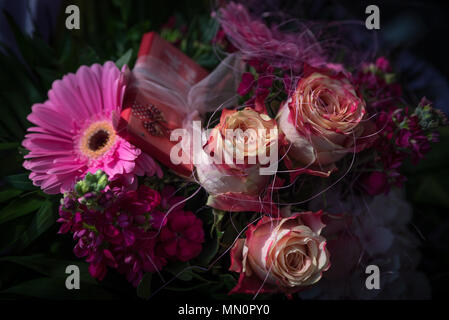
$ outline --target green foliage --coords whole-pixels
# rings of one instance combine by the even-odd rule
[[[26,173],[20,173],[22,174],[12,175],[8,176],[3,179],[5,183],[17,189],[17,190],[26,191],[30,191],[37,190],[37,189],[28,178],[28,174]]]
[[[118,68],[120,69],[125,65],[129,65],[133,53],[133,49],[130,49],[125,53],[115,62]]]
[[[146,299],[150,298],[151,294],[151,286],[152,274],[150,273],[145,273],[140,282],[137,288],[137,295],[139,298]]]
[[[190,264],[187,262],[181,262],[177,261],[179,262],[174,262],[164,267],[164,270],[166,270],[179,279],[183,281],[188,281],[192,280],[193,276],[192,275],[192,268],[190,268]]]
[[[76,183],[74,189],[78,197],[82,196],[88,193],[97,193],[103,190],[109,183],[107,174],[100,170],[98,170],[95,174],[87,173],[85,177],[81,180]]]
[[[1,209],[0,214],[0,225],[8,221],[36,211],[41,205],[41,201],[33,198],[29,199],[25,199],[17,198]]]

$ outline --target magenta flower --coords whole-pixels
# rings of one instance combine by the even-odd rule
[[[177,210],[168,214],[168,223],[163,227],[159,236],[159,241],[157,249],[158,255],[173,260],[179,260],[184,262],[190,260],[198,255],[202,249],[202,244],[204,241],[204,232],[202,226],[202,221],[191,212],[187,211]]]
[[[375,63],[365,63],[360,71],[353,76],[352,80],[359,90],[364,92],[365,99],[367,103],[367,107],[369,110],[374,112],[383,110],[388,111],[394,109],[401,103],[402,89],[401,85],[388,79],[392,74],[390,74],[391,68],[389,61],[383,57],[379,57]]]
[[[396,145],[401,148],[406,148],[410,147],[410,140],[412,136],[412,134],[409,130],[403,129],[401,129],[398,133],[396,140]]]
[[[361,182],[363,187],[368,194],[372,196],[377,195],[383,193],[388,193],[388,192],[390,188],[388,181],[388,176],[384,172],[380,172],[376,171],[371,173],[364,178]]]
[[[242,74],[242,79],[237,90],[237,92],[240,96],[244,96],[249,93],[252,88],[254,85],[254,76],[250,73],[248,72],[246,72]]]
[[[362,176],[360,182],[363,189],[370,195],[375,195],[389,192],[391,186],[402,186],[406,178],[400,171],[405,160],[409,157],[414,165],[429,152],[431,148],[431,142],[438,141],[438,132],[434,131],[440,126],[446,124],[445,115],[439,111],[432,108],[430,101],[424,98],[411,114],[409,107],[398,107],[390,106],[387,111],[381,111],[377,117],[376,123],[378,134],[373,147],[375,154],[374,162],[367,167],[376,171]],[[384,68],[389,68],[389,66],[384,66]]]
[[[90,67],[81,66],[75,74],[69,73],[60,80],[56,80],[48,94],[48,100],[44,102],[33,105],[31,114],[27,118],[36,126],[29,128],[22,145],[30,151],[25,157],[24,167],[32,171],[29,177],[36,186],[40,186],[46,193],[54,194],[67,192],[72,188],[76,181],[84,177],[87,172],[95,172],[100,169],[109,175],[110,181],[122,177],[130,184],[134,182],[135,175],[162,175],[162,171],[152,158],[119,136],[115,124],[121,110],[126,84],[120,70],[111,62],[107,62],[102,66],[96,63]]]
[[[214,37],[211,41],[212,44],[221,46],[225,52],[227,52],[231,53],[236,51],[237,49],[229,42],[223,29],[219,28],[221,29],[218,29]]]
[[[204,232],[202,226],[202,221],[190,212],[182,210],[184,198],[176,195],[176,191],[172,186],[167,186],[161,192],[162,198],[161,203],[161,207],[169,213],[166,218],[168,223],[164,224],[158,237],[157,252],[159,256],[173,260],[187,261],[195,257],[201,252],[204,239]]]
[[[61,203],[58,222],[62,224],[58,233],[73,233],[73,238],[76,242],[74,252],[77,257],[84,258],[89,265],[89,272],[92,277],[102,280],[107,273],[108,267],[115,269],[126,276],[127,280],[137,287],[145,272],[159,272],[169,260],[176,260],[187,261],[198,255],[201,251],[204,240],[204,232],[202,228],[202,221],[190,212],[184,212],[182,208],[185,201],[183,197],[175,196],[175,189],[167,185],[161,193],[145,185],[140,185],[135,191],[127,188],[117,180],[110,183],[104,173],[100,171],[93,174],[89,174],[75,185],[75,189],[65,194]]]
[[[77,183],[75,190],[66,194],[60,207],[59,213],[60,217],[57,221],[62,224],[59,233],[73,232],[73,239],[77,242],[74,248],[74,252],[77,257],[84,257],[89,264],[89,272],[92,277],[102,280],[107,272],[107,267],[114,268],[126,275],[127,279],[136,287],[145,272],[157,272],[166,264],[166,258],[155,255],[155,246],[158,240],[158,230],[165,224],[164,213],[158,210],[161,203],[161,197],[158,192],[144,185],[139,186],[138,190],[126,190],[116,182],[99,191],[91,191],[81,194],[76,190],[81,190],[80,183],[86,186],[85,179]],[[91,179],[90,188],[96,188]],[[101,178],[101,173],[96,176]]]
[[[383,72],[391,72],[392,70],[391,66],[390,65],[389,61],[386,57],[380,56],[382,57],[378,57],[375,64],[376,67]]]

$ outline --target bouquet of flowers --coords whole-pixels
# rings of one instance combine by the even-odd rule
[[[184,53],[186,31],[170,22],[160,32],[144,34],[134,69],[108,61],[102,64],[85,65],[53,82],[46,101],[34,104],[27,118],[31,124],[22,145],[27,151],[23,165],[29,172],[29,179],[45,193],[59,195],[59,237],[73,238],[73,254],[87,263],[90,276],[100,281],[112,273],[122,274],[141,296],[148,298],[167,288],[207,288],[218,299],[224,294],[253,297],[278,294],[291,298],[314,299],[428,297],[426,277],[415,269],[420,259],[419,239],[409,226],[412,213],[401,189],[408,176],[402,170],[404,162],[421,162],[438,138],[438,129],[447,124],[446,116],[424,97],[418,103],[407,99],[393,67],[386,56],[368,58],[330,37],[331,26],[309,22],[296,23],[294,27],[273,23],[252,14],[243,4],[230,2],[213,11],[214,35],[207,48],[217,59],[204,68]],[[375,266],[380,274],[375,290],[369,289],[367,266]],[[152,293],[142,294],[149,286]]]

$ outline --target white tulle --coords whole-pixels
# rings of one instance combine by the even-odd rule
[[[236,54],[230,54],[206,77],[197,83],[193,83],[179,76],[179,69],[174,65],[169,65],[159,59],[149,56],[143,56],[139,58],[133,70],[134,81],[131,84],[131,88],[136,89],[148,99],[156,99],[162,101],[178,112],[183,119],[183,126],[186,128],[191,128],[192,120],[202,116],[207,112],[211,112],[236,105],[238,100],[237,90],[244,67],[244,63],[240,55]]]
[[[172,108],[182,120],[182,128],[185,129],[181,142],[184,157],[188,163],[193,160],[194,147],[192,142],[194,137],[201,137],[205,138],[203,132],[198,132],[202,126],[193,125],[193,121],[203,120],[206,113],[219,111],[224,108],[236,106],[238,102],[237,90],[245,65],[241,55],[235,53],[229,55],[207,76],[197,83],[192,83],[196,76],[191,69],[187,69],[190,73],[181,77],[181,73],[187,71],[180,65],[168,64],[152,56],[140,56],[132,72],[128,74],[128,90],[136,92],[144,101],[161,101]],[[201,149],[195,148],[195,152],[205,152]],[[194,136],[194,131],[198,134]]]

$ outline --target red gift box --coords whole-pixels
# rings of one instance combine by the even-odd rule
[[[119,132],[130,142],[178,174],[184,176],[190,176],[193,170],[193,165],[189,159],[178,165],[173,164],[170,158],[171,148],[179,142],[170,140],[170,131],[182,127],[182,122],[186,115],[179,111],[186,107],[179,105],[171,105],[166,101],[162,101],[151,94],[145,93],[145,90],[133,89],[131,85],[125,95],[124,106],[119,125]],[[136,65],[148,67],[148,72],[152,72],[155,61],[159,61],[171,70],[175,70],[173,76],[169,75],[169,79],[176,85],[177,81],[181,82],[185,86],[193,85],[207,76],[208,72],[197,64],[178,49],[163,39],[155,32],[145,33],[142,39]],[[162,70],[154,67],[155,72]]]

